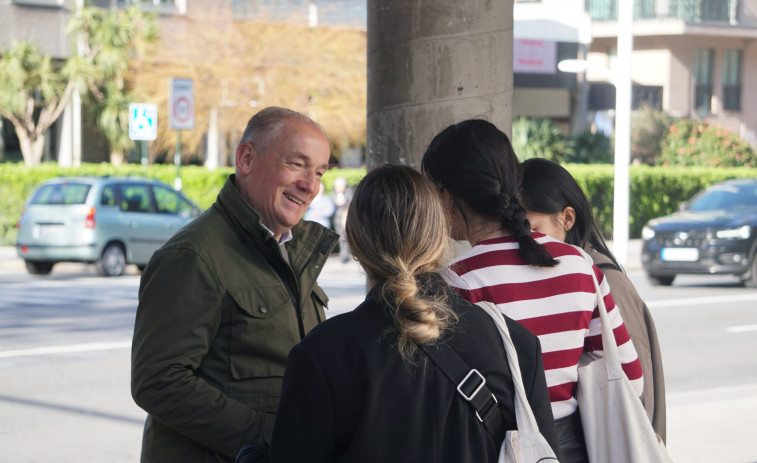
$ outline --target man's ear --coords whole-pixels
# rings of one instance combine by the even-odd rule
[[[575,223],[576,218],[575,213],[575,209],[570,206],[566,206],[563,211],[564,218],[564,222],[563,226],[566,233],[572,228]]]
[[[256,156],[255,149],[252,143],[241,143],[236,150],[236,157],[235,159],[237,171],[242,175],[246,175],[250,173]]]

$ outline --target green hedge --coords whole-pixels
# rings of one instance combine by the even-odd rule
[[[688,200],[697,192],[714,183],[732,178],[757,177],[757,169],[744,168],[671,167],[640,165],[630,167],[630,202],[629,233],[632,238],[639,238],[642,228],[647,221],[677,211],[681,202]],[[592,204],[594,215],[601,229],[609,239],[612,235],[613,185],[614,165],[604,165],[572,164],[565,166],[572,174],[586,194]]]
[[[0,163],[0,245],[14,245],[16,237],[16,224],[23,210],[24,202],[38,184],[47,179],[59,176],[93,175],[130,176],[140,176],[158,179],[173,186],[176,175],[176,166],[161,164],[151,165],[144,169],[138,164],[129,164],[116,167],[110,163],[94,164],[86,164],[76,168],[63,168],[54,163],[47,163],[33,168],[27,167],[22,163]],[[229,167],[211,171],[199,166],[181,166],[180,171],[183,192],[203,209],[209,207],[215,200],[218,192],[233,169]],[[334,178],[341,175],[347,178],[349,184],[355,186],[365,174],[364,169],[354,168],[352,169],[331,169],[324,176],[324,184],[329,192],[332,187]]]
[[[757,169],[742,168],[653,167],[643,165],[630,167],[630,237],[639,237],[643,225],[649,220],[675,211],[681,202],[688,199],[696,192],[713,183],[731,178],[746,177],[757,177]],[[44,164],[38,167],[30,168],[18,163],[0,163],[0,245],[14,245],[16,236],[16,224],[23,209],[24,201],[38,184],[46,179],[58,176],[89,175],[135,175],[156,178],[173,186],[177,168],[171,165],[152,165],[144,169],[139,165],[132,164],[116,167],[110,164],[86,164],[77,168],[63,168],[55,164]],[[610,237],[612,225],[613,179],[613,165],[581,164],[565,165],[586,193],[592,204],[595,216],[602,230]],[[232,168],[226,168],[210,171],[198,166],[182,166],[180,171],[183,185],[182,191],[202,208],[206,208],[213,203],[218,192]],[[327,191],[331,191],[334,179],[343,175],[353,187],[365,174],[364,168],[349,169],[330,169],[323,178]]]

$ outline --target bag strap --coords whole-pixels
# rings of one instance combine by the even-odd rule
[[[623,376],[622,363],[621,364],[618,348],[604,300],[596,275],[593,269],[594,264],[590,256],[581,250],[585,258],[592,267],[590,270],[594,285],[601,327],[602,337],[602,349],[605,354],[608,379],[618,379]]]
[[[486,385],[486,379],[478,370],[470,368],[457,352],[444,342],[433,346],[420,346],[451,382],[456,385],[456,389],[460,395],[475,412],[477,418],[484,426],[495,442],[500,442],[504,432],[504,413],[498,406],[498,400]]]
[[[486,301],[481,301],[476,304],[489,314],[497,327],[502,338],[511,372],[516,394],[514,404],[517,425],[519,431],[530,431],[536,433],[540,433],[537,423],[526,394],[520,368],[516,349],[513,342],[504,316],[500,311],[493,303]]]

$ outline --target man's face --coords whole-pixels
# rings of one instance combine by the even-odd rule
[[[241,182],[240,189],[245,198],[259,214],[262,223],[271,230],[277,239],[284,233],[297,224],[318,192],[321,179],[328,166],[330,147],[328,141],[318,128],[306,121],[291,117],[285,124],[277,139],[272,142],[265,153],[256,152],[251,145],[239,148],[237,154],[237,162],[240,163],[240,149],[250,149],[249,164],[238,170]]]

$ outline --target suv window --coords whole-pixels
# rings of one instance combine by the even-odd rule
[[[59,183],[44,185],[38,189],[36,193],[31,200],[31,204],[56,205],[61,205],[84,204],[91,185],[83,183],[67,183]]]
[[[176,192],[168,188],[159,186],[154,186],[153,191],[155,198],[158,213],[163,213],[176,214],[183,217],[188,217],[192,215],[194,208],[188,201],[183,198]]]
[[[124,184],[119,185],[120,193],[120,200],[121,210],[127,212],[152,212],[150,204],[150,197],[147,185],[142,185],[136,184],[134,185]]]

